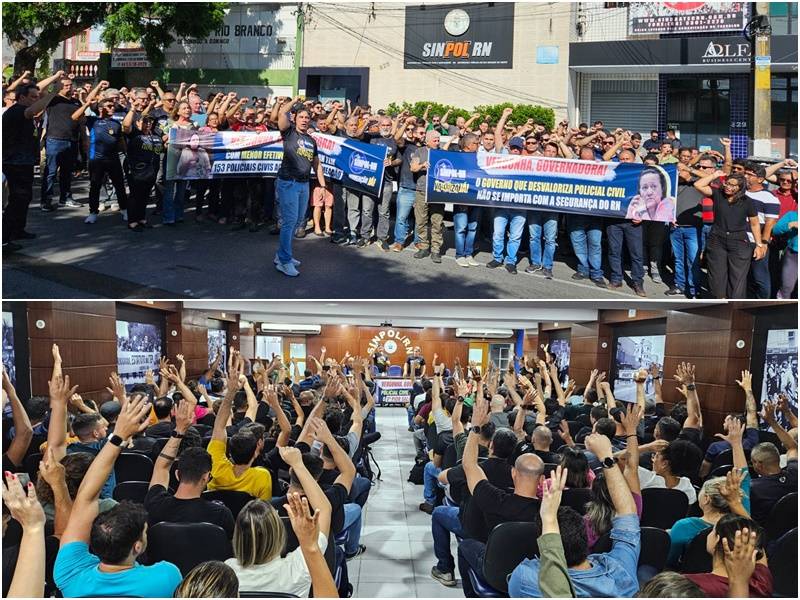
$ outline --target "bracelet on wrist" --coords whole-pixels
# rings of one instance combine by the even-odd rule
[[[177,456],[172,456],[162,452],[163,453],[159,453],[159,457],[172,461],[176,460]]]
[[[634,433],[635,434],[629,434],[625,436],[627,440],[627,438],[636,437],[638,438],[638,435]]]

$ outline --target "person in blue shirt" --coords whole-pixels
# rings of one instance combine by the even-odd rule
[[[613,457],[611,442],[606,436],[595,433],[588,436],[585,441],[586,446],[601,462],[616,515],[612,520],[611,538],[612,548],[609,552],[600,554],[588,554],[588,545],[582,518],[573,508],[561,507],[557,513],[558,525],[564,546],[564,553],[569,578],[573,585],[577,597],[633,597],[638,591],[637,565],[641,549],[640,524],[634,499],[622,472]],[[543,597],[540,581],[541,559],[524,559],[511,574],[508,587],[509,597]]]
[[[787,246],[782,259],[781,285],[776,298],[783,299],[787,299],[791,298],[797,284],[798,274],[798,261],[797,263],[798,248],[797,210],[786,212],[778,221],[771,231],[774,236],[787,235]]]
[[[83,413],[76,416],[72,424],[73,433],[78,437],[79,441],[71,443],[65,447],[67,454],[83,452],[96,456],[107,443],[108,423],[99,413]],[[112,468],[99,496],[103,498],[111,498],[116,484],[115,472]]]
[[[123,140],[122,124],[114,116],[116,105],[113,98],[105,97],[97,103],[98,115],[85,117],[86,110],[93,104],[98,93],[107,89],[109,85],[107,81],[101,81],[90,93],[81,107],[75,110],[71,116],[72,120],[77,122],[85,119],[89,142],[86,152],[88,156],[88,168],[90,176],[89,204],[90,214],[84,222],[91,225],[96,222],[99,211],[100,190],[107,173],[116,192],[120,208],[125,212],[127,208],[127,196],[119,154]]]
[[[150,406],[142,396],[131,398],[122,409],[116,423],[115,432],[109,443],[105,444],[89,468],[74,500],[66,527],[62,535],[53,573],[54,581],[64,597],[171,597],[182,579],[180,571],[174,564],[164,561],[148,566],[139,565],[136,560],[147,548],[147,514],[143,506],[125,501],[103,514],[98,514],[98,499],[100,491],[121,451],[121,444],[146,428]]]

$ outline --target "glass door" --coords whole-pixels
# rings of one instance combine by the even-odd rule
[[[274,336],[258,335],[256,338],[256,356],[269,361],[273,355],[283,356],[283,338],[279,336]]]
[[[669,79],[667,85],[667,127],[676,129],[682,145],[697,147],[701,152],[719,147],[719,137],[728,137],[733,126],[730,121],[730,79],[710,79],[687,78],[685,79]]]
[[[512,353],[512,344],[490,344],[490,360],[502,371],[508,368]]]

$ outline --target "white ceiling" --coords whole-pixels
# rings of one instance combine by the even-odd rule
[[[339,324],[377,326],[386,321],[397,327],[419,327],[430,326],[454,328],[463,327],[535,329],[540,322],[582,322],[596,320],[598,309],[626,309],[635,308],[655,310],[675,309],[688,304],[679,302],[549,301],[341,301],[335,302],[294,300],[290,301],[183,301],[186,308],[234,313],[239,313],[242,320],[286,324],[305,324],[312,325]]]

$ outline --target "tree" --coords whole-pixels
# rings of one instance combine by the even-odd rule
[[[2,4],[3,32],[15,53],[14,72],[20,73],[26,70],[34,71],[37,62],[47,58],[60,43],[96,25],[103,24],[102,40],[110,49],[124,42],[140,42],[154,66],[162,64],[164,59],[163,51],[179,37],[204,38],[223,24],[227,3],[219,2],[186,3],[134,2],[91,2],[79,3],[57,2],[7,2]]]

